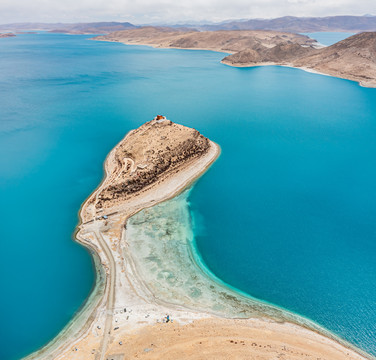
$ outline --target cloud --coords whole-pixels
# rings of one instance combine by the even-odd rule
[[[228,19],[251,18],[270,18],[288,15],[301,16],[324,16],[344,14],[351,15],[362,15],[367,13],[376,14],[376,0],[240,0],[78,0],[0,0],[0,23],[22,22],[26,21],[39,22],[59,22],[120,21],[128,21],[139,24],[146,23],[174,23],[188,21],[220,21]]]

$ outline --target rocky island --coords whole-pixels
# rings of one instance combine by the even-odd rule
[[[107,212],[123,205],[127,201],[134,197],[138,197],[149,191],[168,174],[178,174],[181,166],[185,165],[204,155],[213,147],[208,140],[196,130],[187,128],[173,123],[158,115],[154,122],[149,122],[129,134],[124,142],[119,144],[107,160],[108,171],[109,175],[105,180],[101,187],[91,199],[89,199],[85,208],[84,219],[88,220],[102,212]]]
[[[138,358],[157,359],[202,359],[203,354],[206,359],[248,358],[263,359],[286,356],[290,359],[364,359],[368,356],[310,321],[232,290],[205,272],[197,260],[191,248],[189,231],[183,231],[182,223],[190,224],[187,196],[189,187],[219,157],[220,147],[202,135],[197,130],[176,124],[162,116],[157,117],[129,133],[106,157],[104,180],[83,205],[80,212],[81,223],[77,230],[76,239],[90,250],[96,265],[97,279],[95,288],[83,308],[56,339],[26,359],[122,360]]]
[[[16,35],[12,33],[3,33],[1,34],[0,32],[0,38],[15,37]]]

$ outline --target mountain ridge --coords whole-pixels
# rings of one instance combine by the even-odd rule
[[[92,32],[94,28],[99,34],[98,29],[105,33],[139,27],[146,26],[161,26],[173,28],[188,28],[203,31],[232,30],[267,30],[297,32],[320,32],[324,31],[331,32],[351,32],[376,31],[376,16],[368,14],[361,16],[343,15],[320,17],[306,17],[286,16],[268,19],[257,18],[234,20],[226,20],[216,23],[202,21],[202,22],[187,21],[174,24],[164,25],[161,23],[157,25],[136,25],[129,22],[93,22],[87,23],[83,22],[73,23],[42,23],[38,22],[34,23],[30,22],[18,23],[0,24],[0,31],[23,31],[34,30],[75,32],[74,28],[78,28],[81,32],[83,28]]]

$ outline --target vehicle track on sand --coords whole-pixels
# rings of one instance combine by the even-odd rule
[[[110,335],[112,329],[113,317],[113,313],[115,298],[115,291],[116,269],[115,262],[112,253],[107,244],[100,231],[101,230],[93,230],[109,262],[109,274],[106,275],[110,277],[108,282],[109,286],[109,289],[107,297],[106,312],[106,319],[104,329],[104,336],[103,336],[100,348],[100,360],[104,360],[107,351]]]

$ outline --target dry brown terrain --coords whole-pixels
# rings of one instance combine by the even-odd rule
[[[223,63],[234,66],[252,66],[266,64],[273,64],[271,63],[280,64],[286,62],[290,62],[301,57],[315,53],[315,49],[312,47],[304,47],[298,44],[278,44],[271,49],[261,45],[255,48],[249,48],[228,56],[222,60]]]
[[[225,64],[238,67],[247,67],[267,65],[279,65],[295,67],[359,82],[363,86],[376,87],[376,32],[367,32],[358,34],[328,47],[323,48],[315,41],[303,35],[273,31],[252,30],[212,31],[199,32],[195,31],[184,32],[169,28],[144,27],[135,29],[116,32],[103,36],[96,37],[95,40],[112,41],[122,42],[126,44],[135,44],[166,48],[197,49],[204,49],[232,53],[221,60]]]
[[[361,85],[369,87],[376,87],[376,32],[365,32],[353,36],[326,48],[316,51],[301,58],[297,58],[292,64],[297,67],[304,67],[318,71],[332,76],[339,77],[359,82]]]
[[[284,32],[268,31],[259,30],[255,31],[250,30],[238,31],[207,31],[203,32],[191,31],[181,31],[170,28],[148,27],[143,28],[121,31],[108,34],[109,35],[95,37],[94,40],[115,41],[122,42],[128,44],[141,44],[165,48],[200,49],[205,49],[232,53],[240,51],[247,48],[255,48],[259,46],[271,48],[278,44],[297,44],[309,47],[316,44],[316,41],[306,36]]]
[[[236,66],[280,65],[296,67],[311,70],[336,77],[347,79],[359,82],[363,86],[372,87],[376,87],[376,32],[364,32],[351,37],[325,48],[319,49],[303,49],[298,45],[294,45],[289,47],[283,46],[278,46],[274,49],[261,49],[260,51],[244,50],[238,53],[225,57],[222,62],[229,65]]]
[[[146,123],[137,129],[130,132],[126,137],[107,158],[107,177],[100,187],[88,200],[82,212],[83,222],[88,221],[98,215],[105,215],[109,210],[126,203],[131,198],[146,193],[164,177],[178,173],[183,165],[185,166],[206,153],[211,146],[209,140],[202,135],[198,131],[172,122],[161,116],[156,119]]]

